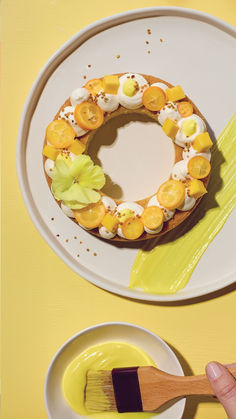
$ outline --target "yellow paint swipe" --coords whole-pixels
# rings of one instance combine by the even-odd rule
[[[185,287],[190,278],[192,273],[203,254],[211,242],[223,226],[236,204],[236,113],[232,118],[213,146],[212,155],[212,165],[211,178],[208,187],[208,192],[202,199],[201,203],[185,222],[168,234],[157,239],[151,243],[152,249],[149,243],[144,246],[139,252],[132,268],[129,288],[142,288],[146,293],[167,294],[172,294]]]

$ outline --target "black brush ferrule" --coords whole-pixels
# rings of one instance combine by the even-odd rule
[[[113,386],[115,397],[117,409],[119,413],[130,412],[142,412],[143,410],[140,390],[138,378],[138,372],[137,374],[138,367],[134,367],[130,368],[116,368],[112,370],[112,376]]]

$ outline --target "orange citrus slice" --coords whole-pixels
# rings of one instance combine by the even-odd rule
[[[179,112],[182,117],[188,117],[192,115],[193,113],[193,107],[191,103],[186,101],[182,101],[177,104],[177,108]]]
[[[46,138],[48,142],[56,148],[65,148],[71,145],[72,144],[76,134],[74,130],[71,125],[64,120],[60,119],[59,120],[55,120],[50,123],[47,127],[46,132]]]
[[[162,184],[158,190],[157,194],[157,198],[160,204],[164,207],[170,210],[176,209],[178,207],[184,202],[185,196],[185,188],[183,184],[179,181],[173,180],[169,180]]]
[[[103,85],[102,80],[98,79],[91,79],[86,83],[84,87],[88,90],[89,90],[90,93],[95,96],[95,95],[99,93],[99,92],[103,87]]]
[[[142,97],[143,105],[148,109],[152,111],[158,111],[165,105],[166,101],[166,96],[164,91],[160,88],[156,86],[151,86],[145,90]]]
[[[142,220],[144,225],[148,228],[154,230],[160,227],[162,224],[164,220],[164,216],[162,211],[159,207],[155,206],[150,206],[145,209],[142,214],[141,217]]]
[[[190,159],[188,163],[188,171],[190,175],[191,176],[196,179],[201,179],[206,177],[210,173],[211,167],[210,163],[205,157],[201,156],[195,156]]]
[[[143,222],[142,222],[140,218],[135,217],[131,217],[126,220],[122,226],[122,232],[125,238],[129,240],[134,240],[138,238],[143,234],[144,230]]]
[[[91,204],[84,208],[83,209],[74,211],[74,214],[76,219],[79,223],[80,224],[87,228],[94,228],[98,227],[101,223],[101,222],[105,215],[106,210],[104,205],[101,200],[99,202],[95,204]]]
[[[98,128],[103,124],[104,118],[103,112],[99,106],[92,102],[82,102],[76,106],[74,113],[74,116],[77,123],[82,129],[89,130],[97,129]]]

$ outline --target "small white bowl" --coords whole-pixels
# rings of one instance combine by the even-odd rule
[[[184,375],[182,368],[174,353],[166,343],[159,337],[150,331],[142,327],[128,323],[111,322],[96,325],[83,330],[75,335],[70,339],[57,351],[50,364],[47,373],[45,383],[45,402],[48,415],[50,419],[80,419],[86,417],[80,415],[73,411],[65,401],[62,390],[62,381],[65,370],[74,358],[89,347],[107,341],[115,341],[126,342],[136,346],[144,350],[153,360],[160,369],[176,375]],[[157,415],[152,418],[165,419],[179,419],[182,417],[185,405],[185,398],[178,401],[170,407]]]

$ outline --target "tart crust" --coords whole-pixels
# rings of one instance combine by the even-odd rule
[[[164,223],[163,228],[160,233],[154,234],[149,234],[145,232],[137,239],[131,241],[123,238],[117,235],[108,241],[123,242],[134,242],[151,239],[163,235],[172,230],[185,221],[198,205],[202,197],[197,199],[197,200],[193,208],[187,211],[181,211],[177,210],[172,218]],[[148,110],[144,106],[134,110],[127,109],[120,105],[119,108],[111,113],[105,113],[103,125],[109,120],[123,114],[143,114],[148,116],[157,122],[156,113]],[[174,87],[169,82],[153,76],[139,73],[148,81],[149,85],[159,82],[166,84],[169,87]],[[80,138],[80,141],[86,145],[86,149],[84,153],[85,155],[89,144],[92,140],[97,130],[92,130]],[[182,156],[183,148],[173,142],[175,153],[175,163],[182,160]],[[207,122],[196,106],[187,95],[186,98],[192,105],[195,114],[202,118],[205,123]],[[58,119],[60,112],[67,106],[72,106],[69,97],[58,111],[54,119]],[[146,208],[149,200],[153,195],[134,202]],[[97,228],[93,229],[88,231],[88,232],[102,239],[101,235],[99,233]],[[45,175],[51,192],[51,187],[52,179],[49,177],[44,168]],[[205,179],[201,179],[205,187],[207,187],[210,177],[210,173]],[[118,206],[122,201],[112,198]],[[127,73],[120,73],[116,76],[120,77]],[[71,218],[72,221],[78,224],[76,219]],[[43,155],[43,164],[47,158]],[[106,195],[102,191],[100,195]],[[59,206],[61,202],[56,200]],[[44,146],[47,142],[45,137]]]

